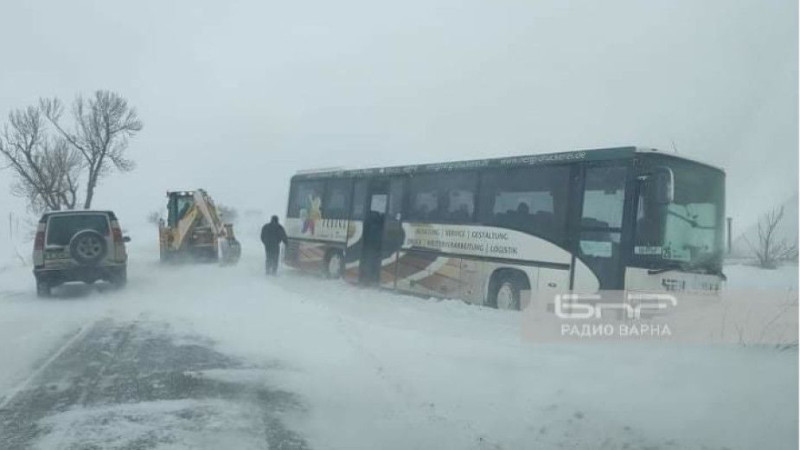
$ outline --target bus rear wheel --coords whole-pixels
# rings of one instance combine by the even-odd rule
[[[328,255],[325,261],[324,270],[325,276],[330,279],[337,279],[342,276],[343,268],[343,264],[344,260],[341,253],[337,251],[331,251]]]
[[[521,292],[523,288],[523,284],[519,277],[512,274],[509,274],[498,277],[497,281],[493,283],[493,288],[489,295],[488,302],[488,306],[505,310],[520,310],[521,301]]]

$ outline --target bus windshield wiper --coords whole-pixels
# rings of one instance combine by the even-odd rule
[[[684,216],[676,212],[672,211],[667,211],[667,214],[674,217],[686,222],[694,229],[709,230],[713,230],[717,228],[713,226],[702,226],[696,219]]]
[[[707,274],[717,275],[726,280],[727,278],[720,269],[708,262],[704,263],[691,264],[687,263],[672,262],[660,268],[652,269],[648,269],[648,274],[653,275],[671,271],[695,272],[696,274],[700,270]]]
[[[672,262],[662,267],[654,269],[648,269],[648,274],[651,275],[663,273],[665,272],[678,270],[679,271],[686,271],[689,266],[683,263]]]
[[[707,261],[694,264],[689,267],[689,269],[701,269],[705,271],[705,273],[720,276],[723,280],[727,280],[727,278],[722,271],[720,266],[715,265],[712,261],[708,260]]]

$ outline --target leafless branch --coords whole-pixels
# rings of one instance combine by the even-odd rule
[[[35,211],[68,209],[73,208],[76,202],[75,193],[82,166],[80,156],[61,139],[49,136],[41,107],[31,106],[24,109],[12,111],[9,115],[8,121],[0,135],[0,153],[10,169],[15,173],[16,179],[11,188],[12,194],[26,199],[30,208]]]
[[[86,191],[83,208],[90,208],[96,187],[100,179],[110,173],[114,169],[125,172],[134,169],[134,162],[126,157],[125,153],[128,147],[128,140],[139,132],[144,127],[134,108],[130,107],[125,99],[114,92],[98,90],[91,98],[77,97],[72,107],[73,128],[70,132],[59,123],[64,109],[57,99],[43,100],[41,104],[46,116],[67,143],[80,152],[87,170]]]
[[[766,268],[776,268],[778,261],[792,260],[796,260],[798,256],[798,246],[797,242],[791,243],[784,239],[780,239],[776,234],[776,230],[778,226],[784,218],[784,207],[780,207],[767,213],[759,220],[757,232],[758,240],[757,245],[753,245],[748,239],[747,243],[758,260],[759,266]]]

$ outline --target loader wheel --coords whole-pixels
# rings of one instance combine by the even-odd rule
[[[209,261],[211,262],[215,262],[219,260],[219,253],[218,248],[214,247],[213,248],[209,248],[206,252],[205,258]]]
[[[172,263],[175,258],[175,257],[174,253],[164,249],[160,249],[160,262],[163,263]]]

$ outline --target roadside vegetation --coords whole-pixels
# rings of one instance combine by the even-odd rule
[[[67,115],[62,101],[57,98],[41,98],[37,104],[11,111],[0,133],[0,167],[11,171],[15,175],[10,193],[25,200],[29,209],[34,213],[81,208],[90,209],[100,181],[114,173],[131,171],[135,166],[134,161],[127,156],[129,141],[142,130],[143,124],[136,111],[125,98],[115,92],[98,90],[88,97],[78,95]]]

